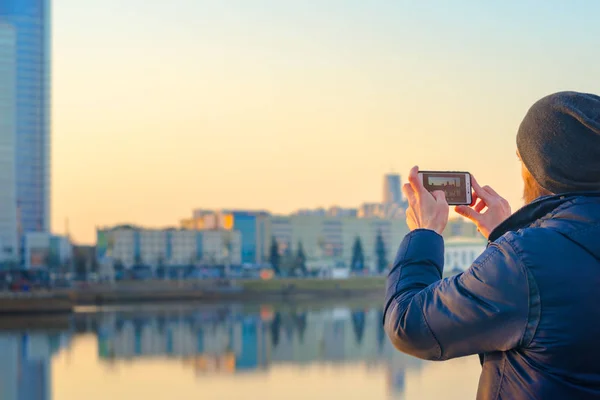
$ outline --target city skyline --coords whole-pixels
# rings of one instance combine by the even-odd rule
[[[93,3],[65,0],[53,4],[53,231],[64,234],[66,218],[75,241],[93,243],[95,226],[127,222],[149,226],[168,226],[195,207],[267,209],[275,213],[335,204],[345,207],[380,200],[381,178],[391,165],[404,176],[414,163],[428,170],[466,170],[508,198],[514,210],[520,205],[522,187],[515,150],[516,129],[532,102],[551,92],[568,89],[600,93],[594,70],[600,56],[590,51],[600,30],[594,19],[600,3],[547,1],[543,7],[534,1],[485,4],[477,2],[411,4],[387,1],[361,2],[261,2],[180,0],[167,3],[107,0]]]

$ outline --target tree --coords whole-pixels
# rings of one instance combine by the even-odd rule
[[[305,343],[304,342],[304,338],[307,325],[307,313],[305,312],[296,312],[295,311],[294,316],[296,327],[298,331],[298,336],[301,344]]]
[[[351,315],[352,317],[352,321],[356,339],[358,345],[361,346],[364,335],[365,325],[366,316],[364,311],[353,311]]]
[[[125,269],[124,265],[122,261],[117,259],[117,260],[114,261],[113,269],[114,267],[115,272],[121,272],[125,270]]]
[[[299,242],[296,257],[296,270],[299,270],[303,276],[306,276],[308,273],[306,265],[306,257],[304,251],[302,242]]]
[[[382,236],[381,231],[379,231],[376,240],[375,252],[377,263],[377,268],[379,273],[383,273],[387,269],[388,263],[386,255],[386,250],[385,243]]]
[[[273,268],[275,275],[279,275],[280,273],[280,261],[281,263],[279,252],[279,247],[276,239],[273,235],[270,248],[270,255],[269,260]]]
[[[361,239],[357,236],[353,245],[352,254],[351,270],[355,271],[359,271],[363,270],[364,266],[364,257]]]
[[[276,348],[279,343],[279,339],[281,322],[281,317],[279,312],[276,312],[270,326],[272,343],[273,348]]]
[[[293,276],[296,270],[297,262],[296,256],[292,252],[291,245],[288,241],[285,246],[285,249],[282,256],[280,258],[279,265],[279,269],[280,273],[286,276]]]
[[[165,264],[165,257],[161,254],[160,254],[157,259],[157,264],[155,273],[157,278],[164,278],[167,276]]]

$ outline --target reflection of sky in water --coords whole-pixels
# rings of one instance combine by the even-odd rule
[[[467,358],[444,363],[423,362],[398,352],[391,346],[381,327],[382,312],[375,308],[360,309],[334,308],[313,311],[277,312],[269,307],[247,313],[236,307],[218,307],[208,310],[148,309],[136,312],[121,311],[98,314],[77,315],[68,334],[34,334],[36,343],[24,352],[20,343],[22,334],[6,333],[0,338],[0,372],[18,370],[24,377],[12,392],[0,392],[2,400],[65,399],[171,399],[225,399],[236,398],[268,400],[285,398],[294,399],[315,398],[424,399],[442,396],[446,399],[474,398],[480,367],[476,358]],[[40,397],[35,391],[23,389],[23,382],[32,382],[28,386],[42,388],[46,397]],[[31,360],[44,367],[36,370],[21,367]],[[1,378],[2,388],[17,375],[8,374]]]

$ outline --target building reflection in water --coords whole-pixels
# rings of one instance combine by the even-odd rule
[[[264,369],[280,364],[343,363],[360,362],[385,366],[390,392],[400,394],[404,391],[405,372],[406,368],[419,368],[422,362],[397,352],[388,341],[382,326],[382,312],[379,308],[351,309],[342,307],[322,310],[301,310],[282,312],[266,308],[252,312],[244,312],[235,306],[190,312],[137,313],[115,312],[92,316],[97,321],[98,347],[100,359],[107,361],[159,357],[176,357],[198,374],[223,373],[231,374]]]
[[[185,310],[171,307],[164,309],[152,308],[80,314],[76,314],[68,331],[60,333],[35,332],[21,333],[0,333],[0,398],[4,400],[51,400],[51,359],[58,352],[69,345],[69,338],[75,335],[92,333],[97,336],[99,362],[112,363],[119,360],[138,362],[154,358],[172,358],[181,360],[182,364],[200,376],[215,374],[237,374],[263,370],[281,365],[338,364],[362,363],[369,365],[385,367],[390,396],[404,393],[405,373],[407,369],[420,369],[423,362],[395,351],[386,337],[382,325],[382,311],[378,308],[351,309],[343,307],[318,310],[298,309],[291,311],[279,311],[266,305],[251,312],[236,305]]]
[[[50,400],[51,386],[51,359],[60,349],[68,345],[68,333],[45,333],[0,333],[0,400]]]

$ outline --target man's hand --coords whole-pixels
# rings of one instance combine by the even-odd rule
[[[402,189],[405,196],[408,199],[409,207],[406,212],[407,225],[411,231],[417,229],[430,229],[441,235],[447,224],[449,213],[449,208],[443,191],[428,192],[423,185],[418,176],[418,167],[414,166],[411,170],[408,179],[409,183],[403,185]]]
[[[511,215],[511,209],[509,203],[491,188],[488,186],[481,187],[477,182],[473,176],[471,176],[471,183],[474,190],[472,207],[466,206],[459,206],[455,207],[455,211],[459,214],[473,221],[485,238],[489,238],[490,233],[502,222]],[[479,202],[475,204],[478,198]],[[482,212],[486,206],[486,210]]]

